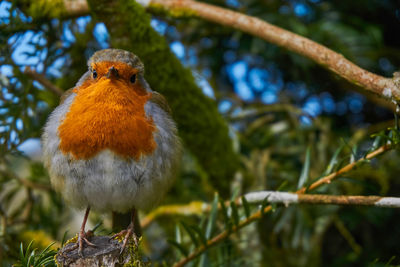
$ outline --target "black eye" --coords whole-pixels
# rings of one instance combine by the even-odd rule
[[[98,75],[97,74],[96,70],[93,70],[92,74],[94,79],[96,79]]]
[[[136,74],[135,74],[130,77],[130,81],[131,83],[135,83],[136,79]]]

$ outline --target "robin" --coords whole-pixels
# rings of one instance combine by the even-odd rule
[[[132,211],[131,222],[127,229],[116,235],[124,236],[121,253],[132,235],[137,243],[134,231],[134,223],[137,209],[147,209],[155,205],[169,188],[179,161],[181,148],[177,132],[177,128],[171,116],[169,107],[164,97],[151,89],[144,77],[144,66],[138,57],[130,52],[118,49],[105,49],[96,52],[88,61],[88,71],[80,78],[75,87],[69,90],[62,96],[60,105],[51,113],[45,126],[42,138],[44,163],[48,170],[53,188],[62,194],[66,202],[77,208],[86,209],[77,242],[73,247],[82,255],[84,244],[95,246],[88,239],[88,235],[85,231],[85,225],[91,209],[101,212],[111,211],[116,212]]]

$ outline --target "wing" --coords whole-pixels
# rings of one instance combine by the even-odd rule
[[[74,89],[78,89],[81,86],[86,82],[87,82],[91,74],[91,72],[90,71],[86,71],[81,77],[75,86],[75,87],[69,89],[65,91],[63,95],[60,98],[60,104],[62,104],[73,92],[74,94]]]
[[[71,88],[65,91],[61,97],[60,98],[60,104],[61,104],[73,93],[73,89],[76,87],[72,87],[74,88]]]
[[[153,91],[152,94],[152,95],[149,101],[150,101],[156,104],[163,110],[169,114],[171,115],[172,112],[167,102],[167,101],[164,96],[157,92]]]

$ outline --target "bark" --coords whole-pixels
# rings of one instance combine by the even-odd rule
[[[122,243],[107,236],[93,236],[89,240],[97,246],[95,247],[85,246],[82,257],[78,255],[78,249],[68,251],[75,243],[72,242],[65,245],[57,254],[55,258],[58,266],[69,267],[75,267],[92,266],[97,267],[108,266],[112,267],[121,266],[132,264],[132,266],[148,266],[148,263],[144,263],[138,259],[137,255],[134,255],[137,251],[132,251],[129,245],[124,252],[125,253],[120,254]]]

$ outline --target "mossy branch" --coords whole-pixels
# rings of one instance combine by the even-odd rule
[[[348,60],[342,55],[314,41],[271,24],[258,18],[206,3],[190,0],[139,0],[138,2],[153,12],[158,13],[161,11],[166,12],[176,17],[185,16],[196,16],[206,20],[237,29],[260,38],[264,40],[310,59],[325,68],[337,74],[351,83],[385,98],[391,100],[400,100],[400,74],[395,72],[393,78],[387,78],[370,72],[360,67]],[[79,12],[70,5],[70,0],[64,0],[63,15],[70,13],[73,15],[80,12],[83,13],[88,11],[87,6],[81,4]],[[50,2],[49,0],[39,1],[40,2]]]

